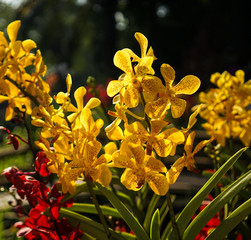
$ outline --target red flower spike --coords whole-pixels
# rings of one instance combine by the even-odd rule
[[[35,169],[40,175],[44,177],[48,177],[50,174],[50,172],[47,167],[47,163],[49,162],[49,159],[47,158],[45,153],[43,152],[38,152],[36,156],[35,163]]]

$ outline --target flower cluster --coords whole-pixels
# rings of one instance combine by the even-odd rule
[[[58,93],[52,98],[49,94],[49,86],[41,79],[46,71],[39,49],[35,54],[30,51],[37,46],[32,40],[16,41],[18,30],[20,26],[20,21],[15,21],[8,26],[7,30],[10,40],[9,44],[1,32],[1,101],[8,99],[9,103],[6,113],[6,120],[13,118],[17,111],[31,114],[32,119],[31,123],[35,126],[41,128],[40,140],[35,143],[44,153],[48,161],[44,163],[50,172],[57,174],[63,193],[74,193],[76,188],[76,180],[86,178],[92,181],[98,182],[105,186],[109,185],[113,175],[108,167],[126,168],[121,177],[121,181],[128,189],[139,190],[147,182],[156,194],[165,195],[169,188],[169,183],[174,183],[184,167],[192,171],[195,167],[194,154],[209,142],[204,141],[198,145],[194,151],[191,150],[195,133],[187,133],[196,121],[196,116],[199,111],[192,115],[187,129],[178,130],[169,122],[165,118],[169,110],[174,118],[182,117],[186,107],[186,101],[181,98],[182,94],[193,94],[200,87],[200,80],[192,75],[185,76],[179,83],[174,86],[175,72],[169,64],[162,64],[161,69],[164,85],[161,79],[154,75],[152,64],[155,58],[152,47],[148,49],[148,41],[144,35],[136,32],[135,36],[141,48],[141,57],[137,56],[131,49],[124,49],[117,52],[114,57],[114,64],[124,72],[118,79],[110,81],[107,90],[108,96],[112,97],[115,105],[115,112],[110,111],[107,113],[117,118],[106,128],[107,137],[113,141],[122,141],[118,151],[112,142],[105,147],[106,154],[99,155],[102,145],[97,138],[104,123],[102,119],[93,120],[92,109],[100,105],[100,100],[94,97],[84,104],[84,98],[87,92],[85,87],[79,87],[74,93],[76,105],[72,103],[70,96],[72,81],[70,74],[66,80],[67,91]],[[186,153],[177,161],[169,171],[156,155],[160,157],[175,156],[177,144],[184,144]],[[145,115],[142,117],[131,111],[143,105]],[[25,70],[30,66],[34,66],[35,72],[30,74]],[[128,115],[138,120],[130,123]],[[36,106],[31,108],[31,99]],[[40,170],[46,174],[44,167]],[[119,126],[123,120],[124,126]],[[16,90],[9,92],[9,88]]]
[[[115,80],[111,80],[107,86],[107,95],[112,98],[113,107],[107,112],[102,112],[111,122],[104,129],[109,143],[101,142],[101,130],[105,121],[99,117],[100,110],[105,108],[98,97],[107,96],[100,92],[91,77],[87,82],[90,92],[83,86],[78,87],[72,95],[72,79],[69,73],[66,78],[66,90],[50,96],[50,85],[43,80],[46,70],[41,53],[36,47],[36,43],[30,39],[22,41],[16,40],[21,22],[16,20],[7,26],[8,41],[3,32],[0,32],[0,103],[8,101],[5,116],[6,121],[14,120],[23,123],[27,131],[27,141],[4,127],[0,127],[8,136],[9,142],[16,150],[20,146],[19,141],[28,144],[34,156],[34,164],[35,172],[23,172],[15,167],[5,169],[2,173],[12,185],[10,189],[16,200],[15,209],[18,217],[25,217],[23,222],[15,223],[18,229],[17,236],[32,239],[80,240],[83,235],[86,239],[126,239],[130,238],[145,239],[160,238],[160,229],[167,213],[166,206],[170,209],[172,229],[167,225],[161,238],[166,239],[174,233],[180,239],[179,228],[183,231],[175,217],[168,185],[175,183],[185,167],[188,171],[197,172],[195,156],[202,148],[215,139],[224,147],[226,138],[239,136],[244,145],[249,146],[251,137],[250,82],[244,83],[244,73],[240,70],[233,76],[226,72],[222,74],[213,74],[211,81],[219,87],[207,93],[201,93],[199,98],[202,102],[190,116],[186,127],[177,128],[175,119],[183,117],[187,104],[184,95],[192,95],[200,88],[200,79],[193,75],[186,75],[175,85],[175,71],[169,64],[163,63],[160,68],[161,77],[156,76],[152,65],[156,58],[152,47],[148,48],[148,40],[142,33],[136,33],[135,37],[139,44],[141,52],[140,57],[128,48],[117,51],[114,57],[114,65],[124,72]],[[196,132],[192,130],[199,114],[208,121],[204,126],[212,136],[209,140],[203,140],[194,145]],[[73,205],[73,200],[68,198],[88,189],[93,204],[81,203]],[[119,221],[107,223],[104,213],[108,216],[124,220],[135,235],[123,234],[123,229]],[[197,195],[191,211],[181,218],[188,223],[201,202],[201,196]],[[113,207],[100,206],[95,192],[103,194]],[[231,163],[217,171],[217,179],[211,180],[217,184],[220,178],[237,158],[230,159]],[[151,203],[145,215],[144,209],[149,188],[154,192]],[[101,224],[76,212],[98,214]],[[166,199],[162,207],[153,213],[159,198],[166,195]],[[177,160],[170,166],[168,156],[175,156]],[[213,184],[207,184],[203,191],[211,192]],[[121,202],[122,198],[129,201],[130,210]],[[67,219],[61,216],[67,216],[75,222],[75,226],[71,226]],[[23,200],[27,201],[30,207],[28,211],[23,207]],[[142,189],[140,194],[130,192],[131,197],[127,197],[128,190],[138,191]],[[176,157],[176,149],[184,150],[180,157]],[[31,134],[37,134],[35,143]],[[32,124],[36,132],[31,128],[28,123]],[[245,178],[244,184],[251,179]],[[52,173],[54,180],[50,182]],[[72,209],[63,209],[72,206]]]
[[[193,156],[203,147],[209,142],[205,141],[198,144],[194,151],[192,150],[195,132],[188,133],[195,123],[199,110],[194,113],[190,118],[188,128],[180,130],[174,127],[170,122],[166,121],[166,116],[170,109],[173,118],[178,118],[182,116],[186,107],[186,101],[180,97],[184,94],[190,95],[197,91],[200,85],[200,81],[196,76],[190,75],[184,77],[179,83],[174,86],[175,72],[173,68],[168,64],[162,64],[160,69],[165,85],[163,84],[161,79],[154,75],[152,64],[156,58],[151,47],[147,51],[148,45],[148,40],[142,33],[136,33],[135,37],[140,46],[141,52],[141,57],[137,56],[132,50],[126,48],[117,52],[114,57],[114,64],[124,72],[118,79],[110,82],[107,89],[108,95],[113,98],[113,102],[115,105],[115,112],[109,112],[110,115],[117,118],[105,129],[109,139],[114,140],[122,140],[120,149],[114,152],[112,156],[113,166],[125,169],[121,177],[121,182],[129,189],[136,191],[140,189],[147,182],[153,191],[159,195],[165,195],[169,189],[169,185],[174,183],[182,170],[185,166],[189,170],[195,169],[195,161]],[[176,148],[178,144],[184,144],[186,154],[176,161],[169,172],[163,162],[156,157],[174,156],[176,152]],[[144,116],[137,115],[137,109],[141,106],[144,111]],[[137,120],[130,123],[128,116],[132,117]]]
[[[81,238],[83,234],[77,227],[73,228],[65,218],[59,219],[59,211],[61,207],[70,207],[73,203],[72,199],[62,202],[63,195],[57,190],[57,184],[54,184],[51,189],[30,175],[33,173],[25,173],[14,167],[5,169],[2,173],[12,185],[11,189],[16,191],[20,199],[26,199],[31,207],[30,211],[26,215],[24,222],[18,222],[14,225],[20,230],[16,233],[18,237],[25,236],[26,239],[40,239],[48,240],[53,239],[76,240]],[[25,215],[26,212],[22,205],[22,200],[18,200],[15,208],[17,215]],[[38,157],[42,154],[39,153]]]
[[[46,72],[46,67],[43,62],[41,53],[38,49],[34,54],[32,50],[36,48],[36,43],[29,39],[22,41],[17,41],[17,35],[22,22],[18,21],[15,21],[8,25],[7,31],[10,41],[9,43],[2,32],[0,32],[0,102],[9,101],[6,110],[5,118],[7,122],[20,113],[31,114],[31,98],[37,105],[42,104],[46,104],[47,101],[50,101],[49,92],[50,89],[48,84],[44,81],[42,79]]]
[[[199,98],[203,105],[200,115],[203,118],[208,122],[202,125],[207,131],[207,132],[217,140],[217,142],[223,146],[226,144],[226,139],[231,138],[240,138],[243,144],[248,147],[250,145],[251,137],[251,111],[250,107],[251,101],[251,80],[244,82],[244,71],[239,70],[233,75],[226,71],[221,74],[217,73],[213,74],[210,81],[218,87],[210,89],[207,93],[203,92],[199,93]]]

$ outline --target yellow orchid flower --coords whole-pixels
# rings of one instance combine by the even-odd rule
[[[177,160],[175,162],[169,170],[166,175],[166,176],[168,180],[169,184],[174,184],[182,171],[185,166],[189,171],[196,171],[195,161],[194,156],[197,153],[205,146],[213,140],[213,138],[199,142],[193,150],[193,146],[194,140],[196,134],[193,130],[188,136],[186,140],[184,148],[185,150],[185,154]]]
[[[166,177],[162,173],[166,172],[166,168],[164,164],[159,160],[158,160],[152,156],[145,154],[144,150],[141,146],[131,143],[126,144],[124,142],[119,151],[117,151],[113,154],[113,158],[114,166],[120,168],[126,168],[121,177],[121,182],[127,189],[137,191],[141,189],[143,185],[147,182],[152,190],[159,195],[165,195],[169,189],[169,185]]]
[[[219,73],[212,74],[210,81],[215,84],[219,88],[211,89],[206,93],[202,92],[199,96],[200,101],[203,103],[202,108],[200,115],[202,118],[206,119],[206,123],[201,125],[206,129],[208,133],[215,138],[217,142],[223,146],[225,146],[227,138],[238,138],[242,141],[245,146],[249,146],[250,142],[250,134],[248,134],[250,127],[249,119],[250,119],[248,107],[251,102],[251,80],[244,82],[244,78],[245,74],[243,70],[237,70],[234,76],[226,71],[221,74]]]
[[[24,112],[28,114],[31,114],[32,110],[31,109],[31,104],[29,99],[22,94],[18,88],[11,83],[5,80],[3,80],[2,79],[0,88],[0,92],[4,93],[4,95],[0,95],[0,103],[5,102],[3,101],[8,101],[8,105],[6,109],[5,115],[5,119],[6,121],[10,121],[13,117],[17,115],[19,113],[14,109],[18,109],[20,112]]]
[[[182,132],[175,128],[170,128],[162,131],[164,127],[166,127],[169,123],[163,120],[151,120],[151,132],[149,133],[141,123],[137,121],[129,125],[125,129],[125,141],[130,142],[141,145],[146,144],[147,155],[151,155],[153,148],[156,152],[160,157],[166,157],[169,155],[174,155],[175,153],[177,144],[183,143],[185,139]]]
[[[127,108],[124,103],[120,104],[120,99],[123,97],[119,95],[117,95],[116,98],[119,98],[116,102],[115,108],[116,112],[108,111],[108,114],[114,117],[116,117],[115,120],[106,127],[105,130],[107,137],[111,140],[117,141],[118,140],[124,139],[124,136],[123,131],[119,126],[122,120],[126,125],[128,124],[128,120],[126,116],[125,112]]]
[[[181,79],[179,83],[173,87],[173,82],[175,78],[175,72],[173,68],[168,64],[161,64],[161,73],[166,83],[165,87],[160,88],[159,93],[159,98],[155,101],[147,103],[145,107],[145,111],[150,118],[160,118],[170,107],[173,118],[177,118],[181,117],[185,110],[186,106],[186,101],[178,96],[182,95],[180,94],[190,95],[196,92],[200,85],[200,79],[193,75],[188,75]]]
[[[78,158],[75,157],[69,164],[70,167],[74,169],[80,168],[84,170],[85,174],[85,177],[89,179],[90,180],[95,181],[105,186],[109,185],[112,178],[112,174],[107,165],[111,160],[112,156],[109,154],[103,154],[99,157],[97,157],[98,153],[99,153],[102,146],[100,142],[96,141],[89,141],[91,142],[86,142],[86,144],[84,150],[84,154]]]
[[[139,104],[140,94],[143,91],[149,92],[153,94],[157,95],[157,92],[162,85],[162,83],[160,79],[154,76],[153,77],[154,72],[152,68],[152,62],[156,59],[151,48],[146,54],[147,44],[147,40],[141,33],[136,33],[135,36],[139,43],[141,48],[141,59],[129,49],[124,49],[116,52],[114,59],[114,64],[124,72],[118,80],[114,80],[110,82],[107,88],[107,92],[108,96],[112,97],[119,93],[123,96],[123,101],[128,108],[134,108]],[[133,66],[133,62],[137,62],[137,66]],[[122,88],[124,90],[122,93]]]
[[[138,42],[140,46],[141,52],[141,57],[138,57],[132,50],[127,48],[123,49],[123,51],[125,51],[129,54],[132,59],[132,62],[137,62],[138,64],[135,68],[136,73],[139,67],[140,68],[139,66],[145,65],[140,63],[144,61],[149,61],[149,57],[150,57],[154,60],[158,59],[154,56],[153,50],[151,46],[147,52],[148,45],[148,41],[147,39],[142,33],[136,32],[135,35],[135,37]],[[154,71],[152,67],[151,67],[148,72],[149,74],[154,75]],[[152,61],[151,59],[150,61]]]
[[[69,164],[67,163],[65,163],[63,168],[61,172],[59,174],[59,181],[62,185],[62,191],[64,194],[68,192],[73,195],[76,190],[76,181],[81,174],[82,174],[84,169],[82,168],[71,168]]]

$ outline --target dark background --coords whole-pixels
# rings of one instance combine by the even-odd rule
[[[14,19],[22,19],[22,26],[18,38],[23,40],[29,38],[35,40],[41,52],[48,67],[48,76],[52,73],[57,73],[63,80],[69,71],[73,76],[73,81],[77,86],[84,85],[88,76],[94,76],[99,83],[104,83],[109,79],[115,79],[122,73],[113,64],[112,60],[116,51],[125,47],[131,48],[135,53],[140,54],[140,50],[137,42],[134,37],[134,33],[138,31],[144,34],[149,39],[149,45],[153,47],[155,54],[158,59],[154,64],[157,76],[159,72],[159,68],[162,63],[168,63],[173,66],[176,71],[177,82],[186,74],[193,74],[198,76],[202,82],[201,90],[205,90],[209,85],[209,80],[212,73],[227,70],[233,74],[238,69],[243,69],[246,73],[246,81],[251,75],[250,47],[251,41],[251,26],[249,1],[239,0],[211,0],[194,0],[190,1],[184,0],[70,0],[28,0],[15,10],[0,3],[1,15],[6,21],[0,21],[1,31]],[[62,89],[61,83],[65,85],[65,80],[57,82],[57,88]]]

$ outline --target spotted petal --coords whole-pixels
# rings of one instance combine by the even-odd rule
[[[170,184],[174,184],[179,176],[185,165],[185,161],[186,159],[184,156],[175,161],[174,165],[171,168],[167,173],[166,176],[169,183]]]
[[[170,153],[172,150],[172,142],[170,140],[166,139],[158,139],[155,143],[154,141],[153,147],[158,155],[161,157],[167,157]]]
[[[142,79],[141,83],[141,87],[142,85],[144,91],[149,92],[147,93],[155,94],[159,93],[162,89],[163,92],[165,89],[164,85],[163,85],[161,80],[157,77],[153,76],[146,76]]]
[[[168,107],[168,99],[166,98],[161,98],[157,100],[152,102],[148,102],[145,107],[145,112],[150,118],[155,119],[159,118],[164,114]]]
[[[120,168],[127,168],[134,169],[136,168],[136,164],[134,159],[132,158],[130,158],[126,155],[120,153],[120,151],[116,151],[112,156],[113,162],[114,162],[114,166]]]
[[[164,196],[168,191],[169,189],[169,184],[166,177],[162,174],[154,172],[150,172],[146,174],[146,179],[151,189],[158,195]]]
[[[128,146],[134,157],[135,161],[137,165],[142,165],[144,163],[145,153],[144,149],[142,148],[143,147],[132,143],[129,143]]]
[[[107,187],[110,183],[112,178],[112,174],[110,170],[107,165],[103,164],[101,165],[99,165],[98,168],[100,172],[100,174],[98,178],[94,180],[97,182]]]
[[[133,72],[130,56],[126,51],[120,50],[121,51],[117,51],[114,57],[114,65],[122,70],[127,74],[131,75],[132,71]]]
[[[135,35],[135,37],[138,42],[140,46],[141,52],[141,57],[145,57],[146,55],[148,45],[148,41],[146,37],[142,34],[138,32],[136,32]]]
[[[184,148],[187,155],[187,156],[191,155],[193,146],[194,139],[196,134],[195,131],[194,131],[190,133],[187,138]]]
[[[190,95],[196,92],[200,86],[201,83],[199,78],[193,75],[188,75],[181,79],[181,80],[173,89],[173,90],[175,93],[176,94],[185,94]]]
[[[124,82],[120,80],[113,80],[109,82],[107,89],[107,93],[109,97],[113,97],[115,95],[120,92],[120,91],[124,86]]]
[[[131,86],[128,86],[125,91],[123,97],[124,104],[129,108],[134,108],[138,106],[139,102],[139,93],[137,89]]]
[[[175,78],[175,70],[168,64],[162,64],[161,67],[161,73],[166,83],[166,87],[169,88],[170,88],[171,85]]]
[[[145,169],[147,172],[151,171],[162,172],[166,172],[167,169],[166,168],[164,164],[159,160],[151,156],[148,156],[147,154],[146,158],[146,162]]]
[[[182,116],[186,108],[186,104],[187,104],[185,100],[184,99],[176,98],[178,97],[174,97],[172,98],[171,99],[171,111],[173,118],[178,118]]]
[[[126,169],[123,173],[121,177],[121,182],[127,189],[137,191],[141,189],[145,181],[144,177],[136,170],[128,169]]]
[[[169,124],[169,122],[162,120],[156,119],[152,119],[150,123],[151,123],[151,135],[157,135],[163,128]]]

